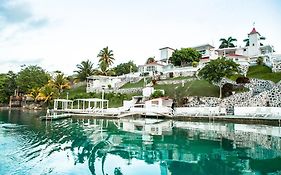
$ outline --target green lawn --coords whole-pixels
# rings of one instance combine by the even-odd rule
[[[269,67],[262,65],[255,65],[257,66],[253,66],[249,67],[249,69],[247,73],[247,77],[251,78],[255,78],[267,80],[270,80],[276,83],[280,81],[281,79],[281,72],[275,73],[273,73]]]
[[[155,89],[164,89],[165,91],[165,95],[173,98],[189,96],[207,96],[218,97],[219,95],[219,89],[218,87],[211,84],[204,80],[195,80],[185,83],[183,87],[182,88],[182,84],[178,84],[162,85],[157,85],[156,84]]]

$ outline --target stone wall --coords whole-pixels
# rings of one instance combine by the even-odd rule
[[[211,107],[220,105],[222,107],[236,106],[239,107],[259,107],[264,106],[277,107],[281,107],[281,81],[275,84],[274,82],[266,80],[252,79],[251,79],[249,84],[244,85],[251,90],[247,92],[239,93],[235,94],[229,97],[227,97],[221,100],[221,99],[214,97],[188,97],[188,103],[184,106],[191,107],[197,107],[202,106]],[[223,84],[227,82],[231,82],[232,81],[225,80],[221,82]]]

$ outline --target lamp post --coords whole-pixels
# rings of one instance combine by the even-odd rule
[[[68,101],[69,92],[66,93],[67,96],[66,97]]]

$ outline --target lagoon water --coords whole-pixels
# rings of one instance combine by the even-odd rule
[[[75,118],[49,122],[41,122],[38,117],[44,113],[16,110],[1,110],[0,115],[0,175],[51,174],[67,174],[126,175],[184,175],[193,174],[197,175],[210,174],[216,175],[225,174],[281,174],[281,127],[259,125],[250,125],[226,123],[180,122],[149,119],[129,119],[115,120]]]

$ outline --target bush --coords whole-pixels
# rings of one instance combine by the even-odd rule
[[[156,92],[155,90],[151,96],[151,98],[157,98],[165,96],[164,95],[162,91],[156,90]]]
[[[241,84],[250,83],[250,82],[249,78],[245,77],[238,77],[236,80],[237,85],[238,84]]]
[[[256,61],[257,65],[263,65],[263,57],[258,57]]]
[[[195,61],[192,62],[192,67],[197,67],[199,63]]]
[[[234,88],[233,89],[233,84],[229,83],[227,83],[223,85],[222,90],[222,95],[223,97],[227,97],[233,94],[232,93],[232,92]]]

